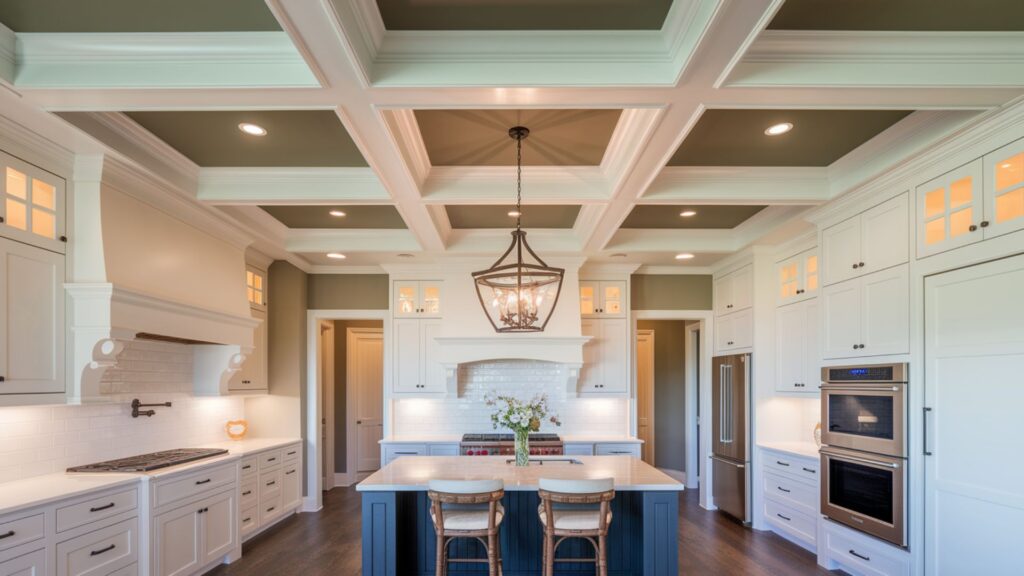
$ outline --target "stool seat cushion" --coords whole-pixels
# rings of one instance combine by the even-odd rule
[[[445,530],[484,530],[488,529],[489,512],[488,508],[458,508],[445,508],[442,513]],[[499,503],[496,508],[495,519],[495,526],[501,525],[505,512],[503,506]],[[431,518],[436,522],[435,514],[431,509]]]
[[[600,527],[600,510],[591,508],[576,508],[562,509],[554,508],[552,512],[555,530],[598,530]],[[538,508],[538,512],[542,525],[547,526],[547,517],[544,511],[544,506],[542,503]],[[612,513],[608,511],[607,522],[609,525],[612,519]]]

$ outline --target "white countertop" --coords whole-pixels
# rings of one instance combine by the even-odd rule
[[[299,442],[299,438],[254,438],[237,441],[208,444],[199,447],[229,449],[228,454],[146,472],[132,473],[54,473],[0,484],[0,515],[17,510],[39,506],[89,493],[122,486],[127,486],[163,476],[187,472],[192,470],[236,460],[246,454]]]
[[[386,437],[379,441],[382,444],[426,444],[449,443],[460,443],[463,435],[443,434],[441,435],[399,435]],[[640,439],[635,437],[614,435],[559,435],[564,443],[643,443]]]
[[[756,443],[759,447],[777,451],[784,452],[798,456],[816,459],[819,459],[819,448],[814,442],[796,441],[765,441]]]
[[[583,464],[570,464],[563,462],[553,462],[546,465],[532,464],[526,467],[518,467],[507,462],[508,456],[453,457],[428,456],[407,456],[398,459],[371,475],[357,486],[357,491],[426,491],[429,479],[445,479],[468,480],[502,478],[506,491],[532,491],[537,489],[539,478],[568,479],[583,479],[614,478],[616,491],[683,491],[684,485],[641,460],[627,456],[580,456],[570,457]],[[567,457],[534,457],[543,460],[559,460]]]
[[[448,443],[460,443],[463,435],[447,434],[440,435],[397,435],[386,437],[378,442],[382,444],[425,444]]]
[[[644,441],[636,437],[629,436],[607,435],[598,436],[594,435],[562,435],[561,437],[564,443],[635,443],[639,444]]]

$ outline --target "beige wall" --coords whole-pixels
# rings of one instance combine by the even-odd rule
[[[710,310],[712,306],[712,275],[648,275],[636,274],[631,276],[631,310]]]
[[[685,471],[685,459],[686,435],[684,414],[687,399],[685,393],[685,369],[686,365],[685,328],[687,320],[637,320],[637,330],[653,330],[655,346],[654,421],[655,443],[655,463],[657,467],[681,471]]]
[[[308,308],[318,310],[385,310],[389,308],[389,276],[385,274],[338,274],[326,275],[317,274],[309,276],[308,291]]]

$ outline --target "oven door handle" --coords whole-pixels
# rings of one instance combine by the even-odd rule
[[[848,392],[852,393],[861,392],[900,392],[900,386],[859,386],[839,385],[826,383],[821,386],[821,390],[832,392]]]
[[[829,457],[868,465],[893,469],[897,469],[900,467],[899,463],[891,462],[885,462],[867,459],[849,455],[845,453],[841,454],[837,454],[832,452],[822,452]]]

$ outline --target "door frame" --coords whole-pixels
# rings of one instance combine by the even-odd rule
[[[323,505],[322,488],[322,471],[324,467],[319,437],[320,407],[323,401],[324,387],[318,368],[321,360],[321,344],[318,324],[322,320],[382,320],[384,341],[384,382],[385,390],[389,390],[391,375],[390,359],[391,353],[390,339],[391,323],[391,310],[307,310],[306,323],[306,363],[307,369],[304,405],[302,409],[306,416],[306,423],[303,432],[306,448],[305,471],[305,495],[303,501],[303,511],[314,512],[321,510]],[[391,414],[390,403],[385,401],[383,418],[385,431],[389,429]]]
[[[638,320],[684,320],[697,321],[700,332],[700,377],[697,383],[697,394],[700,404],[700,414],[709,414],[711,410],[711,383],[710,379],[714,331],[714,310],[632,310],[631,315],[631,333],[636,333]],[[702,458],[696,463],[701,481],[699,483],[699,502],[702,508],[714,511],[713,496],[711,489],[712,473],[708,458]],[[630,421],[630,433],[635,436],[637,432],[636,412],[636,375],[634,370],[631,376],[632,381]],[[685,410],[685,427],[687,431],[696,429],[696,410]],[[704,434],[701,439],[700,453],[710,455],[711,451],[710,435]],[[635,338],[631,338],[631,354],[634,361],[636,357]],[[687,466],[691,462],[687,457]]]
[[[702,338],[702,323],[696,322],[685,327],[685,334],[684,345],[686,350],[685,381],[684,390],[686,398],[685,413],[684,417],[687,437],[686,470],[697,470],[698,474],[687,474],[685,480],[687,489],[699,488],[701,476],[698,463],[701,450],[697,444],[699,423],[698,418],[699,387],[698,376],[703,372],[699,369],[701,356],[704,352]],[[699,414],[707,414],[702,409]]]
[[[325,432],[324,437],[324,445],[321,452],[324,457],[324,464],[322,476],[322,489],[329,490],[335,487],[334,474],[325,472],[335,470],[334,453],[334,443],[335,416],[334,406],[335,386],[323,386],[322,405]],[[335,366],[336,360],[333,353],[338,335],[331,320],[321,320],[318,322],[320,339],[317,344],[321,349],[321,354],[318,366],[321,371],[321,379],[325,377],[332,382],[336,380]],[[322,354],[326,350],[330,350],[331,354]],[[325,337],[330,332],[330,338]]]
[[[637,329],[634,333],[634,347],[642,335],[649,338],[651,342],[651,357],[650,361],[651,367],[651,388],[650,395],[651,409],[649,430],[649,434],[651,441],[650,452],[652,467],[656,462],[655,451],[656,441],[654,424],[655,420],[654,409],[654,396],[656,384],[655,373],[656,358],[655,339],[655,330],[647,329]],[[639,402],[639,382],[637,382],[637,432],[639,432],[639,413],[640,409]],[[636,361],[633,364],[635,372],[638,373],[640,366],[640,359],[637,353]],[[649,447],[643,446],[640,451]]]
[[[346,461],[345,486],[349,486],[361,480],[357,469],[358,453],[357,436],[355,387],[348,384],[354,379],[353,375],[354,369],[352,359],[353,344],[358,334],[374,334],[380,336],[382,343],[382,363],[384,363],[383,351],[384,335],[384,328],[347,327],[346,332]],[[382,385],[381,395],[382,399],[381,412],[382,420],[384,409],[384,391],[382,378],[381,387]]]

